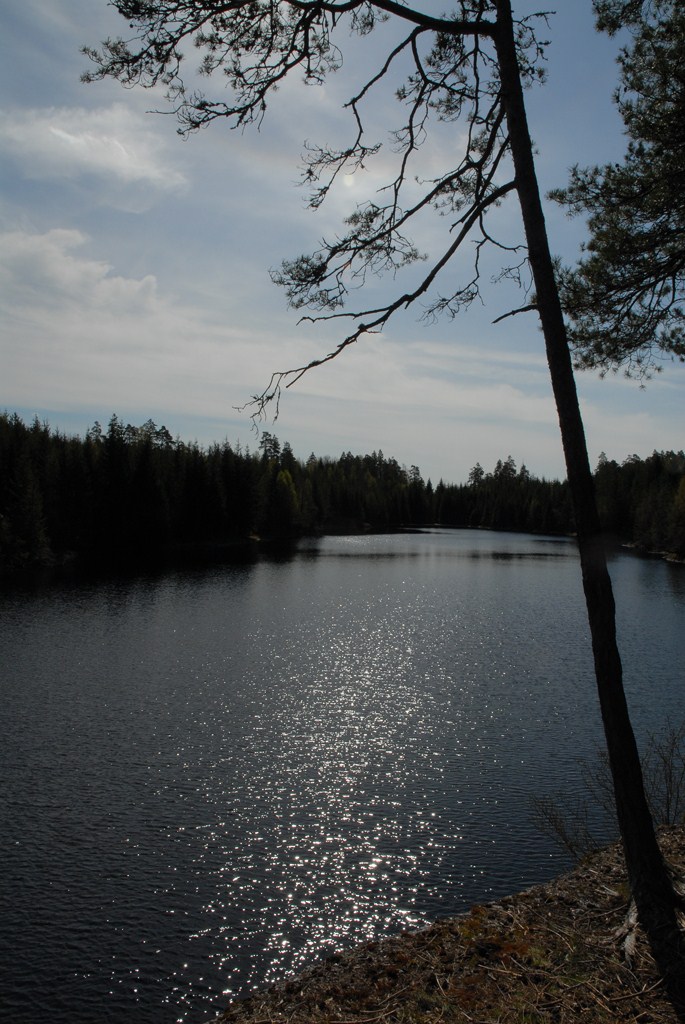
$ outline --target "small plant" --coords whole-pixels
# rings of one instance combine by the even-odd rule
[[[572,797],[561,791],[532,798],[533,820],[540,831],[550,837],[577,863],[618,836],[612,783],[607,752],[599,747],[594,757],[579,760],[583,791]],[[662,734],[650,734],[641,760],[646,795],[656,825],[675,825],[685,820],[685,719],[679,725],[667,724]]]
[[[669,724],[662,736],[656,738],[652,734],[649,739],[643,767],[644,781],[650,806],[656,822],[665,825],[675,825],[685,820],[685,720],[676,727]]]

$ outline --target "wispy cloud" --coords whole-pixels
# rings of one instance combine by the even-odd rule
[[[184,174],[175,168],[163,136],[152,130],[152,120],[118,102],[102,109],[90,110],[74,107],[9,111],[0,114],[0,130],[3,134],[6,150],[22,161],[24,173],[27,177],[50,180],[95,175],[124,184],[143,184],[167,191],[181,188],[187,183]]]

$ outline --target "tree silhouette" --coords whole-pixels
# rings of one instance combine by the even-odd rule
[[[653,0],[649,3],[620,0],[599,0],[600,25],[610,33],[627,28],[632,40],[620,53],[621,83],[615,97],[626,131],[629,146],[622,162],[587,168],[574,168],[568,188],[554,192],[554,197],[568,205],[571,212],[588,215],[590,236],[578,268],[563,275],[564,304],[572,319],[571,339],[579,366],[597,366],[603,372],[624,367],[628,376],[647,377],[667,358],[685,360],[685,85],[682,70],[685,59],[685,10],[679,0]]]
[[[371,70],[365,65],[357,90],[346,104],[354,126],[352,142],[341,147],[307,147],[305,174],[313,209],[323,204],[337,179],[372,162],[381,145],[366,135],[363,107],[375,90],[390,84],[402,106],[404,121],[391,133],[394,168],[383,189],[348,215],[342,234],[309,253],[285,262],[273,275],[293,307],[311,309],[310,318],[347,322],[350,328],[332,351],[300,367],[275,372],[265,390],[255,398],[258,414],[278,406],[282,391],[309,370],[334,358],[365,335],[383,330],[394,315],[422,299],[428,316],[456,315],[481,295],[481,266],[484,249],[495,245],[510,263],[502,273],[523,279],[529,271],[535,298],[514,312],[535,310],[542,328],[573,503],[599,699],[613,780],[617,812],[633,896],[676,1003],[682,1008],[685,971],[676,914],[680,901],[660,851],[645,794],[638,753],[626,703],[616,636],[614,599],[607,566],[565,324],[546,230],[524,100],[524,88],[540,78],[543,50],[530,17],[514,17],[510,0],[458,0],[451,13],[438,18],[396,0],[240,0],[179,3],[175,0],[114,0],[114,5],[129,22],[134,37],[106,41],[100,50],[86,49],[95,66],[86,79],[114,77],[126,85],[164,85],[184,133],[225,118],[235,128],[262,122],[270,93],[291,73],[298,70],[309,83],[320,83],[341,66],[342,34],[367,35],[390,17],[399,31]],[[432,211],[443,215],[446,235],[443,247],[409,288],[377,306],[348,310],[346,300],[374,274],[397,273],[423,259],[408,232]],[[191,39],[202,54],[201,73],[207,78],[221,70],[228,83],[227,99],[213,99],[185,85],[180,47]],[[420,152],[444,125],[460,124],[462,145],[454,162],[437,173],[421,172]],[[522,241],[514,246],[497,237],[493,212],[512,194],[518,197],[523,225]],[[467,243],[476,251],[473,266],[463,279],[439,292],[444,270]]]

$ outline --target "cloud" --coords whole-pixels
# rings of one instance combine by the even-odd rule
[[[486,419],[502,428],[502,424],[543,427],[555,423],[555,413],[549,385],[538,360],[532,357],[517,360],[507,353],[495,352],[469,344],[442,345],[420,340],[405,341],[368,338],[360,340],[354,351],[342,353],[334,363],[309,373],[296,390],[330,402],[346,398],[377,412],[378,417],[391,416],[395,427],[404,420],[425,426],[427,420],[446,423],[456,420],[480,424]],[[511,372],[518,364],[521,374]]]
[[[265,385],[272,371],[300,364],[326,350],[318,327],[308,335],[293,321],[282,321],[278,332],[261,328],[240,307],[240,296],[226,298],[223,306],[188,305],[161,291],[154,275],[134,277],[115,272],[111,264],[87,255],[92,244],[79,230],[57,229],[39,235],[18,231],[0,235],[0,282],[4,299],[3,379],[0,402],[24,408],[95,408],[100,418],[113,410],[130,418],[195,416],[226,423],[226,433],[248,435],[249,418],[234,411]],[[548,393],[537,395],[521,385],[537,375],[540,360],[511,353],[500,364],[498,353],[483,351],[476,345],[446,346],[432,340],[371,337],[334,362],[307,375],[284,400],[279,427],[294,445],[312,447],[311,437],[318,437],[323,450],[377,447],[426,466],[426,432],[434,437],[431,461],[450,475],[450,452],[455,434],[498,432],[500,439],[495,458],[503,455],[501,436],[512,442],[511,421],[518,421],[520,431],[531,431],[554,418]],[[521,386],[511,375],[520,368]]]
[[[0,321],[2,325],[3,374],[0,383],[0,406],[72,408],[85,405],[106,410],[166,409],[234,418],[233,406],[244,403],[261,378],[256,365],[273,366],[281,340],[268,342],[247,327],[231,324],[231,299],[220,309],[185,305],[169,294],[161,292],[154,274],[134,277],[116,273],[110,263],[84,255],[91,243],[80,231],[60,229],[38,234],[16,231],[0,235]]]
[[[0,127],[7,150],[22,162],[26,176],[35,179],[74,179],[88,174],[126,185],[142,184],[166,191],[179,189],[186,185],[186,177],[172,165],[163,136],[151,130],[152,120],[119,102],[105,108],[90,110],[74,107],[36,109],[0,113]]]
[[[0,272],[4,294],[11,297],[15,314],[22,309],[27,316],[31,311],[59,309],[60,313],[75,307],[85,315],[90,311],[108,311],[117,315],[140,314],[153,309],[156,295],[156,280],[151,274],[137,281],[111,274],[111,267],[106,262],[80,259],[72,254],[72,250],[84,245],[88,239],[80,232],[75,230],[58,229],[39,235],[19,231],[0,234]]]
[[[0,316],[2,320],[3,375],[0,381],[0,408],[38,411],[53,421],[52,411],[90,410],[91,418],[103,420],[113,411],[135,423],[151,417],[185,436],[207,444],[224,436],[251,444],[249,413],[235,411],[268,384],[271,371],[298,366],[331,350],[339,339],[340,324],[297,325],[295,316],[264,316],[260,306],[245,302],[244,287],[182,299],[170,276],[142,273],[136,276],[98,254],[110,251],[102,239],[63,227],[39,234],[16,230],[0,236]],[[477,460],[487,469],[509,454],[537,474],[564,476],[558,428],[544,355],[536,348],[529,351],[482,334],[478,322],[465,317],[456,333],[452,324],[429,330],[409,322],[383,335],[366,337],[336,360],[309,373],[283,399],[278,424],[265,423],[303,455],[378,450],[420,466],[425,476],[461,481]],[[585,414],[593,460],[602,448],[619,459],[632,450],[644,453],[644,445],[673,448],[672,423],[679,415],[675,388],[672,413],[661,422],[650,404],[628,412],[615,401],[626,387],[623,381],[596,382],[584,376]],[[659,389],[662,407],[670,389]]]

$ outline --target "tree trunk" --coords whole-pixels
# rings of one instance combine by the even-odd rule
[[[680,901],[660,850],[645,794],[639,756],[629,716],[622,678],[622,667],[616,639],[614,598],[604,551],[592,477],[563,315],[550,252],[536,175],[516,51],[510,0],[496,0],[498,15],[495,41],[517,187],[560,428],[575,517],[584,589],[592,641],[597,688],[614,787],[617,814],[631,889],[637,906],[639,919],[654,946],[655,931],[677,938],[676,908]],[[680,972],[684,968],[680,951]]]

